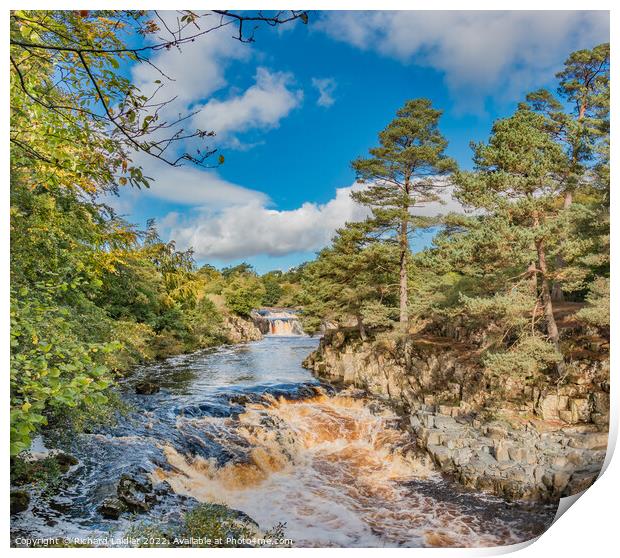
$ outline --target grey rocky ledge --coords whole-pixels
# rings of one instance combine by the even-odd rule
[[[411,426],[416,435],[418,446],[426,450],[441,471],[450,475],[467,487],[490,492],[511,499],[552,500],[585,490],[598,476],[605,454],[607,443],[607,434],[585,425],[555,430],[541,430],[542,426],[525,425],[519,429],[504,421],[494,421],[482,423],[478,420],[457,419],[448,415],[437,413],[433,408],[422,405],[420,409],[412,412],[410,416]]]
[[[439,469],[468,487],[497,494],[507,498],[548,501],[583,491],[597,478],[603,463],[608,439],[609,402],[609,359],[575,361],[563,383],[553,382],[531,384],[509,378],[494,380],[485,376],[479,364],[479,351],[453,339],[425,337],[400,340],[385,338],[362,342],[351,332],[331,331],[321,341],[319,348],[303,363],[322,379],[338,384],[357,387],[398,406],[409,419],[410,427],[419,447],[427,451]]]

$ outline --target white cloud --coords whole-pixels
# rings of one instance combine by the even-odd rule
[[[480,104],[484,97],[499,90],[506,96],[520,92],[552,77],[569,53],[577,48],[589,48],[609,39],[609,12],[557,11],[402,11],[375,11],[371,12],[328,12],[316,25],[335,39],[344,41],[363,50],[375,50],[386,56],[435,68],[444,73],[446,82],[458,103]]]
[[[312,78],[312,85],[318,90],[319,96],[317,100],[317,105],[327,108],[331,106],[335,103],[334,93],[337,85],[334,78]]]
[[[176,240],[179,246],[188,247],[193,246],[197,259],[212,258],[227,260],[263,254],[274,256],[317,250],[327,245],[336,230],[347,222],[362,220],[368,214],[367,209],[355,203],[349,195],[353,187],[337,188],[336,197],[324,204],[307,202],[292,210],[280,210],[272,209],[259,202],[249,202],[244,205],[214,211],[205,208],[187,217],[169,215],[166,221],[168,235]]]
[[[353,201],[350,196],[351,190],[365,187],[358,184],[337,189],[335,197],[324,204],[308,202],[293,210],[273,210],[265,200],[241,197],[236,205],[215,209],[208,207],[198,208],[194,212],[183,215],[173,212],[169,214],[160,222],[165,236],[175,239],[180,247],[193,248],[198,259],[212,259],[231,260],[259,255],[280,256],[297,252],[316,251],[329,244],[337,228],[342,227],[345,223],[363,220],[369,215],[369,210]],[[435,202],[414,210],[415,215],[435,216],[453,211],[463,212],[462,206],[451,198],[452,189],[448,185],[440,196],[446,203]]]
[[[101,200],[110,205],[122,214],[130,213],[140,201],[146,198],[154,198],[181,205],[186,205],[195,208],[209,207],[215,210],[240,206],[250,204],[269,204],[269,197],[262,192],[244,187],[225,180],[214,170],[189,166],[173,167],[145,154],[138,154],[134,159],[135,164],[142,165],[145,176],[152,177],[149,188],[139,190],[128,187],[120,189],[119,196],[107,196]]]
[[[205,129],[215,129],[220,140],[233,136],[230,142],[233,146],[237,145],[233,134],[253,129],[270,129],[278,126],[281,120],[300,104],[303,98],[303,91],[292,89],[293,77],[291,73],[272,72],[265,68],[259,67],[256,72],[255,83],[241,94],[226,100],[210,99],[193,119],[198,128]]]
[[[163,238],[174,239],[181,248],[193,248],[197,259],[210,259],[231,260],[259,255],[280,256],[295,253],[316,251],[328,245],[336,230],[347,222],[361,221],[369,215],[369,210],[353,201],[350,196],[352,190],[366,187],[358,183],[337,189],[334,198],[323,204],[307,202],[292,210],[280,210],[272,208],[270,198],[262,192],[234,184],[223,179],[213,171],[187,167],[173,168],[156,161],[146,160],[145,165],[146,173],[156,177],[149,190],[122,189],[120,197],[108,197],[103,200],[122,214],[129,212],[145,197],[153,197],[180,205],[190,206],[186,210],[170,212],[157,221]],[[432,216],[454,212],[463,212],[462,206],[451,197],[452,189],[447,178],[439,178],[445,187],[440,194],[444,203],[434,202],[411,211],[415,215]]]
[[[291,73],[274,72],[262,67],[256,68],[255,83],[239,95],[220,100],[212,96],[220,91],[229,94],[236,89],[230,86],[225,72],[233,61],[249,62],[257,53],[252,46],[234,39],[228,26],[210,32],[177,48],[164,49],[151,56],[151,65],[142,62],[132,67],[132,81],[145,95],[150,96],[157,88],[161,87],[153,99],[153,103],[172,101],[159,111],[160,120],[172,121],[197,112],[192,118],[184,123],[184,127],[216,132],[216,137],[212,143],[238,149],[247,149],[253,145],[238,141],[234,134],[256,129],[265,130],[277,127],[282,119],[301,103],[304,94],[301,90],[292,88],[294,78]],[[177,11],[160,12],[170,28],[176,28]],[[212,18],[207,17],[197,21],[203,30],[216,23]]]
[[[225,207],[243,205],[249,203],[264,203],[268,202],[268,196],[261,192],[243,187],[227,181],[222,178],[214,170],[202,170],[190,167],[162,167],[157,170],[156,177],[147,191],[147,195],[175,203],[194,206]],[[149,173],[153,169],[149,168]]]

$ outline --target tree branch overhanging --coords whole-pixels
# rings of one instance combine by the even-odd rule
[[[175,80],[149,59],[149,55],[163,49],[178,48],[220,28],[233,25],[238,29],[233,38],[245,43],[254,42],[254,32],[260,24],[275,26],[299,19],[306,23],[308,19],[306,11],[279,11],[271,16],[260,11],[256,13],[238,13],[226,10],[213,10],[200,16],[190,11],[182,12],[183,16],[177,19],[177,28],[168,25],[158,12],[153,12],[170,37],[136,48],[122,46],[106,48],[93,40],[85,42],[78,38],[70,37],[54,28],[53,21],[43,15],[40,22],[11,12],[11,19],[46,30],[44,37],[49,37],[49,41],[24,39],[17,32],[10,42],[12,50],[11,67],[23,92],[30,100],[68,120],[75,123],[72,114],[80,113],[100,123],[107,123],[123,137],[127,146],[147,154],[171,166],[178,166],[185,162],[205,167],[205,161],[217,151],[202,145],[197,149],[195,155],[187,151],[178,156],[168,157],[167,152],[172,145],[195,138],[201,140],[213,137],[216,132],[203,130],[187,131],[181,128],[166,138],[142,141],[137,138],[147,138],[156,132],[177,127],[182,122],[192,117],[195,113],[182,116],[171,122],[160,122],[159,117],[163,108],[171,103],[174,98],[159,102],[153,102],[153,98],[161,86],[149,97],[140,96],[135,88],[130,85],[116,113],[112,108],[109,92],[102,90],[101,82],[105,83],[106,73],[102,70],[99,74],[92,67],[102,68],[101,59],[108,60],[118,57],[148,64],[164,78],[170,81]],[[54,97],[44,98],[30,88],[22,67],[30,57],[42,58],[44,64],[51,64],[60,75],[59,86],[64,78],[63,69],[76,63],[83,71],[85,78],[92,86],[92,96],[101,109],[101,113],[88,109],[84,103],[77,102],[72,106],[55,102]],[[218,20],[202,30],[198,24],[199,19],[215,18]],[[75,76],[72,81],[64,81],[65,89],[82,85]],[[257,24],[250,33],[246,33],[243,24],[247,22],[253,22]],[[147,21],[147,30],[138,32],[145,34],[158,30],[154,24],[149,28]],[[194,27],[199,31],[183,34],[188,26]],[[135,114],[145,113],[141,126]],[[37,52],[51,52],[51,57],[40,56]],[[20,50],[27,54],[26,58],[18,56]],[[93,57],[100,57],[95,65]]]

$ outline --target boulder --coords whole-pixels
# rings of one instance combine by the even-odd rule
[[[160,387],[156,384],[152,382],[148,381],[144,381],[139,383],[135,387],[135,393],[143,395],[149,395],[154,394],[160,391]]]
[[[510,461],[509,450],[509,446],[501,441],[497,441],[493,448],[493,455],[498,462]]]
[[[434,424],[436,428],[444,429],[453,428],[457,426],[455,419],[450,416],[440,415],[434,416]]]
[[[452,463],[452,451],[447,448],[443,446],[435,445],[430,445],[426,448],[435,462],[441,469],[445,471],[449,469]]]
[[[540,407],[541,415],[544,420],[553,420],[559,418],[559,396],[555,395],[548,395],[540,402]]]
[[[305,361],[320,377],[362,388],[371,395],[390,400],[408,416],[410,428],[417,438],[417,445],[428,454],[441,470],[451,474],[469,487],[488,490],[510,498],[550,501],[575,492],[588,483],[602,465],[606,446],[609,406],[608,362],[575,361],[570,364],[571,372],[559,385],[555,379],[541,377],[536,386],[525,385],[522,381],[494,380],[480,367],[479,356],[473,349],[485,340],[469,337],[457,342],[442,330],[429,330],[406,337],[395,334],[378,335],[362,342],[352,329],[326,331],[317,351]]]
[[[603,450],[607,448],[608,438],[608,433],[604,432],[599,433],[592,433],[572,436],[568,443],[569,447],[578,449],[599,450]]]
[[[99,506],[98,510],[103,517],[109,519],[119,519],[120,515],[128,509],[121,500],[117,498],[108,498]]]
[[[128,474],[123,474],[121,477],[117,486],[117,494],[118,498],[125,506],[128,511],[134,512],[138,513],[148,511],[152,504],[156,502],[157,498],[154,492],[152,483],[146,475],[133,476]]]
[[[27,510],[29,506],[30,502],[30,496],[28,492],[21,490],[16,490],[10,492],[10,513],[13,514],[20,513]]]
[[[590,418],[590,405],[588,399],[570,399],[570,410],[572,414],[572,422],[576,423],[581,422],[588,422]]]
[[[256,340],[260,340],[263,336],[260,329],[250,320],[246,320],[238,316],[232,315],[225,316],[225,317],[223,326],[226,332],[227,340],[231,343],[243,343]]]
[[[146,471],[140,471],[133,474],[123,474],[119,479],[116,490],[116,497],[109,497],[102,503],[98,509],[102,516],[111,519],[118,519],[123,512],[140,513],[148,511],[158,500],[158,498],[168,495],[171,491],[170,487],[167,483],[163,483],[154,488],[152,483]]]
[[[559,470],[554,472],[553,477],[553,487],[557,493],[561,493],[567,486],[569,482],[571,477],[571,473],[563,470]]]

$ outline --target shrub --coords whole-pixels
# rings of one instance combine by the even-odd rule
[[[261,280],[255,276],[237,276],[223,289],[223,294],[228,308],[235,313],[245,317],[249,316],[252,310],[262,305],[265,293],[265,288]]]

